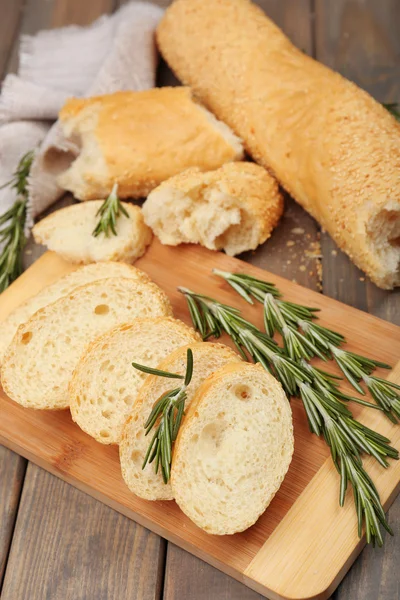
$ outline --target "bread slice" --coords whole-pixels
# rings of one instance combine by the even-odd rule
[[[191,169],[168,180],[151,192],[143,206],[143,213],[146,222],[163,244],[176,245],[183,243],[198,243],[212,250],[224,250],[229,255],[235,255],[248,250],[252,250],[269,238],[283,213],[283,198],[276,180],[263,168],[253,163],[245,162],[228,163],[215,171],[203,173],[198,169]]]
[[[4,321],[0,323],[0,365],[6,350],[10,344],[19,326],[26,321],[36,312],[49,304],[70,293],[76,288],[91,282],[106,278],[119,277],[134,279],[139,279],[143,281],[150,281],[150,278],[142,271],[132,266],[126,264],[115,262],[103,262],[105,263],[93,264],[81,267],[61,278],[24,302],[8,315]]]
[[[131,322],[136,318],[168,316],[172,313],[169,301],[164,292],[153,283],[145,280],[124,278],[120,277],[96,281],[81,287],[35,313],[27,322],[20,326],[12,342],[5,355],[1,371],[1,380],[3,388],[9,397],[23,406],[40,409],[63,409],[68,407],[68,385],[75,367],[88,344],[104,332],[120,324]]]
[[[100,442],[106,444],[119,444],[123,427],[131,411],[139,389],[147,375],[132,367],[132,361],[155,368],[171,352],[177,348],[200,340],[200,336],[190,327],[178,320],[168,317],[160,317],[151,319],[137,319],[131,324],[119,326],[97,338],[81,358],[74,371],[69,387],[70,408],[73,420],[87,433]]]
[[[201,528],[211,534],[224,535],[242,531],[254,524],[267,507],[278,490],[286,474],[292,458],[294,443],[291,409],[281,385],[259,365],[243,363],[227,365],[204,381],[194,397],[176,440],[171,476],[172,490],[177,503],[185,514]]]
[[[155,403],[161,395],[176,387],[176,381],[155,376],[149,375],[146,379],[139,393],[130,416],[124,428],[120,448],[120,458],[123,477],[130,490],[140,497],[149,500],[173,500],[173,495],[170,483],[164,484],[161,473],[156,474],[154,470],[154,464],[147,464],[144,470],[142,470],[143,461],[152,435],[145,436],[144,425]],[[207,377],[227,363],[238,363],[242,360],[233,350],[221,344],[207,343],[190,344],[193,353],[194,363],[192,380],[187,391],[186,409],[188,407],[197,389]],[[171,354],[159,365],[159,369],[185,374],[187,347],[176,350]]]
[[[127,217],[121,213],[116,224],[117,236],[111,235],[107,238],[103,233],[95,238],[92,234],[100,218],[97,214],[103,203],[103,199],[95,201],[75,204],[59,210],[51,214],[36,224],[33,229],[33,234],[36,242],[45,245],[49,249],[54,251],[70,262],[84,264],[101,261],[123,261],[131,264],[138,258],[143,255],[152,238],[151,230],[145,225],[141,209],[137,206],[126,203],[122,203],[129,216]]]
[[[95,97],[69,100],[60,112],[60,121],[63,132],[69,139],[77,139],[81,144],[80,154],[57,179],[61,187],[70,191],[80,200],[91,200],[105,197],[110,193],[114,183],[118,182],[118,193],[121,198],[142,198],[163,181],[192,166],[199,166],[204,170],[217,168],[227,162],[243,159],[243,148],[241,142],[224,123],[219,121],[201,105],[197,103],[189,87],[162,87],[137,92],[125,91]]]

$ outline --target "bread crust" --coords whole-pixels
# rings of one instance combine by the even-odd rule
[[[89,98],[69,100],[60,112],[60,119],[65,135],[80,138],[82,142],[82,152],[70,168],[60,176],[59,181],[64,188],[72,191],[77,198],[85,201],[107,196],[115,182],[119,185],[120,198],[143,198],[164,180],[192,166],[198,166],[204,170],[216,168],[227,162],[241,159],[243,154],[241,143],[224,124],[218,124],[224,129],[225,137],[218,128],[217,122],[212,122],[212,116],[193,99],[191,90],[187,87],[175,88],[164,87],[138,92],[122,92]]]
[[[179,78],[193,89],[200,100],[243,139],[247,150],[255,160],[273,172],[285,188],[330,234],[339,246],[380,287],[389,288],[400,284],[399,255],[396,251],[396,240],[400,234],[400,127],[386,109],[354,84],[298,50],[258,7],[248,0],[176,0],[168,9],[158,28],[157,39],[162,54]]]

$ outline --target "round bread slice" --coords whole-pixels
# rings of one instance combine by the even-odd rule
[[[177,245],[183,243],[197,243],[213,250],[223,250],[229,255],[235,255],[253,249],[267,240],[281,217],[283,210],[283,198],[277,182],[264,168],[249,162],[227,163],[215,171],[203,172],[196,168],[192,168],[169,179],[151,192],[143,206],[143,213],[146,222],[164,245]]]
[[[220,535],[231,534],[242,531],[254,524],[267,507],[278,490],[286,474],[292,458],[294,443],[291,408],[280,384],[259,365],[242,363],[227,365],[206,380],[195,395],[177,438],[172,465],[171,483],[174,496],[182,511],[197,525],[208,533]]]
[[[69,387],[70,408],[73,420],[87,433],[100,442],[106,444],[119,444],[122,433],[122,429],[130,413],[138,391],[147,375],[131,366],[133,362],[155,368],[171,352],[177,348],[200,340],[200,336],[190,327],[180,321],[170,317],[160,317],[152,319],[136,319],[133,323],[119,326],[99,337],[92,343],[75,368]]]
[[[92,282],[36,312],[28,321],[20,326],[5,355],[1,371],[1,380],[4,390],[11,399],[26,407],[41,409],[63,409],[69,406],[68,385],[75,367],[88,344],[109,329],[137,318],[169,316],[173,313],[167,296],[157,285],[149,281],[138,279],[112,278]]]
[[[5,320],[1,322],[0,327],[1,332],[0,339],[0,365],[5,352],[11,342],[19,326],[26,321],[36,312],[49,304],[70,293],[78,287],[97,280],[114,277],[121,277],[133,279],[140,279],[144,281],[151,281],[146,273],[132,266],[123,263],[122,262],[107,262],[95,263],[80,267],[43,289],[37,294],[24,302],[8,315]]]
[[[152,231],[144,222],[142,211],[140,207],[123,202],[122,204],[127,213],[128,217],[121,213],[116,224],[117,235],[111,235],[107,238],[102,232],[98,237],[93,237],[93,232],[99,220],[98,212],[103,204],[103,200],[94,200],[94,201],[75,204],[59,210],[51,214],[36,224],[33,229],[33,234],[36,242],[45,245],[49,249],[55,251],[69,262],[85,264],[102,261],[123,261],[131,264],[138,258],[143,255],[152,238]]]
[[[156,475],[154,468],[154,463],[148,465],[142,470],[143,461],[152,435],[145,436],[144,425],[156,401],[165,393],[177,386],[176,381],[156,376],[149,375],[140,390],[129,418],[124,428],[120,445],[120,459],[123,478],[130,490],[140,497],[149,500],[173,500],[172,485],[164,483],[160,470]],[[204,380],[215,371],[228,363],[240,363],[241,359],[233,350],[221,344],[213,343],[199,343],[189,345],[193,353],[193,378],[187,390],[186,408],[188,407],[196,391]],[[171,354],[159,365],[159,369],[181,374],[185,373],[186,367],[187,347],[176,350]]]

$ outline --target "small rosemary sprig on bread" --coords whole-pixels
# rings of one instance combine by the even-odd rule
[[[282,335],[285,353],[296,361],[302,359],[309,360],[315,356],[327,360],[334,360],[355,390],[362,395],[366,393],[360,384],[362,382],[378,406],[384,411],[386,416],[394,423],[400,418],[400,386],[390,381],[371,375],[377,367],[388,369],[392,368],[385,363],[359,355],[341,348],[346,341],[343,335],[313,322],[316,317],[317,309],[283,301],[280,297],[280,293],[274,285],[245,274],[214,270],[215,274],[223,279],[248,302],[252,304],[253,298],[263,304],[265,329],[271,337],[277,332]]]
[[[118,184],[115,183],[109,196],[103,203],[97,212],[97,216],[99,216],[99,220],[95,228],[92,233],[93,237],[98,237],[102,232],[105,237],[110,237],[111,234],[117,237],[117,232],[116,227],[117,221],[121,214],[129,219],[129,215],[118,196]]]
[[[187,363],[185,376],[156,369],[135,363],[131,363],[133,367],[145,373],[163,377],[184,380],[183,385],[163,394],[155,404],[144,426],[146,431],[146,436],[155,428],[153,436],[151,440],[143,462],[142,469],[144,469],[148,463],[155,461],[155,473],[157,473],[160,465],[164,483],[168,483],[170,478],[172,458],[172,447],[177,437],[184,413],[186,399],[187,395],[186,391],[191,381],[193,372],[193,354],[190,348],[187,351]]]
[[[4,245],[0,257],[0,293],[6,289],[22,272],[22,251],[26,243],[24,231],[28,198],[28,178],[34,156],[34,151],[30,151],[21,158],[11,180],[0,186],[0,190],[9,186],[16,191],[16,200],[10,209],[0,216],[0,245]]]
[[[268,335],[243,318],[239,310],[221,303],[210,297],[195,293],[185,288],[177,288],[185,295],[193,323],[205,340],[212,336],[218,338],[223,331],[231,337],[243,358],[247,360],[251,357],[254,361],[259,363],[279,380],[288,396],[296,396],[301,398],[305,409],[310,429],[315,434],[324,438],[330,449],[332,459],[340,475],[341,480],[339,502],[343,506],[348,483],[351,483],[357,511],[359,536],[364,522],[367,541],[381,546],[383,541],[380,525],[392,534],[388,524],[375,486],[363,467],[361,455],[366,453],[372,456],[384,467],[388,466],[387,458],[398,458],[398,451],[390,446],[390,441],[357,421],[344,403],[350,399],[338,389],[337,378],[311,365],[303,359],[297,361],[286,355],[284,350]]]

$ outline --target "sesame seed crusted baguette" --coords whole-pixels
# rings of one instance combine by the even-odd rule
[[[283,211],[283,200],[277,181],[263,168],[251,162],[236,162],[227,164],[216,170],[203,173],[197,168],[190,169],[164,182],[157,188],[151,192],[143,206],[143,212],[146,223],[152,228],[163,244],[176,245],[183,243],[198,243],[212,250],[224,250],[229,255],[235,255],[248,250],[252,250],[269,238]]]
[[[225,124],[219,121],[193,98],[191,89],[182,87],[165,87],[136,92],[128,91],[88,98],[69,100],[60,112],[60,123],[66,136],[81,139],[81,150],[79,156],[59,177],[59,184],[83,201],[107,197],[116,181],[118,184],[118,194],[120,198],[143,198],[164,180],[192,166],[198,166],[204,170],[217,168],[225,163],[243,158],[243,148],[241,142]]]
[[[116,326],[138,318],[166,316],[172,315],[171,305],[165,293],[153,282],[143,279],[130,279],[119,277],[95,281],[76,289],[70,294],[43,308],[37,312],[25,323],[20,326],[5,354],[1,370],[1,383],[6,394],[13,400],[25,407],[39,409],[63,409],[69,407],[68,387],[73,371],[86,348],[95,338]]]
[[[291,408],[280,384],[259,365],[244,363],[232,364],[225,366],[206,379],[197,391],[190,405],[176,441],[171,474],[171,486],[176,502],[187,516],[208,533],[219,535],[233,534],[244,530],[253,525],[268,506],[282,483],[292,459],[294,444]]]
[[[270,169],[285,188],[330,234],[342,250],[381,288],[392,288],[400,283],[400,127],[386,109],[354,84],[298,50],[258,7],[248,0],[176,0],[167,10],[157,30],[158,45],[164,57],[180,79],[192,88],[199,99],[243,139],[246,149],[257,162]]]
[[[120,448],[120,458],[122,474],[129,489],[137,495],[148,500],[173,500],[171,485],[164,483],[160,470],[155,474],[154,463],[148,464],[142,470],[142,466],[152,434],[145,435],[144,425],[155,403],[161,396],[175,387],[173,380],[149,375],[140,389],[130,415],[124,427]],[[189,407],[191,401],[202,382],[213,373],[226,364],[242,362],[238,354],[226,346],[218,343],[200,343],[190,344],[193,354],[193,374],[191,382],[187,390],[185,409]],[[187,346],[170,353],[157,368],[184,375],[186,367]]]
[[[200,340],[200,336],[190,327],[178,320],[171,317],[159,317],[147,319],[135,319],[133,323],[118,326],[99,337],[92,343],[78,362],[69,385],[70,409],[73,420],[87,433],[103,444],[116,444],[120,442],[123,426],[130,413],[138,391],[146,376],[144,373],[132,367],[132,362],[155,368],[165,357],[177,348]]]
[[[0,364],[1,364],[5,351],[10,344],[19,326],[30,318],[34,313],[64,296],[69,294],[76,288],[91,282],[114,277],[119,277],[135,279],[140,279],[144,281],[150,281],[148,275],[135,267],[119,262],[106,261],[83,266],[61,278],[24,302],[8,315],[5,320],[0,323]]]
[[[99,220],[98,212],[103,204],[103,199],[89,202],[75,204],[56,211],[38,222],[33,228],[33,234],[36,242],[47,246],[47,248],[56,252],[69,262],[84,264],[102,261],[123,261],[131,264],[138,258],[143,255],[152,238],[151,230],[145,224],[140,207],[127,203],[122,204],[129,217],[121,214],[115,225],[117,235],[106,236],[102,234],[97,237],[93,237],[93,232]]]

